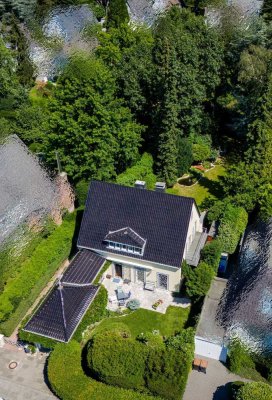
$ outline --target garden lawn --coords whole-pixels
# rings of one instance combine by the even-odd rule
[[[178,195],[188,197],[193,197],[199,207],[203,201],[208,197],[213,198],[222,198],[222,192],[219,183],[220,177],[224,176],[226,172],[224,165],[215,165],[215,167],[206,172],[198,183],[192,186],[181,186],[180,184],[176,183],[173,188],[168,190],[168,192]]]
[[[186,308],[177,307],[173,306],[169,306],[165,315],[154,311],[142,309],[133,312],[125,316],[112,317],[105,319],[93,330],[92,335],[102,331],[111,329],[113,324],[120,323],[127,325],[131,333],[132,337],[136,337],[143,332],[151,332],[154,330],[159,330],[160,334],[164,336],[170,336],[183,329],[188,319],[190,311],[190,307]]]

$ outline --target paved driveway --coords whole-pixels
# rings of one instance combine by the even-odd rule
[[[205,374],[194,370],[190,373],[184,395],[182,400],[229,400],[226,385],[231,382],[239,380],[242,381],[248,381],[240,377],[229,372],[225,366],[221,362],[203,357],[197,357],[199,358],[206,359],[208,363],[207,373]]]
[[[45,356],[38,355],[34,356],[26,355],[23,351],[4,349],[0,348],[0,397],[2,397],[6,400],[52,400],[56,399],[47,386],[44,379],[44,368],[46,360]],[[9,361],[16,361],[18,365],[17,369],[11,370],[8,367]]]

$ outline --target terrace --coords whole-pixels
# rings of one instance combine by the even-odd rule
[[[144,289],[144,284],[134,283],[118,277],[110,277],[111,267],[103,274],[102,282],[108,292],[109,301],[108,302],[107,309],[111,311],[117,311],[120,307],[126,307],[128,301],[136,299],[140,302],[140,308],[154,311],[165,314],[168,307],[171,306],[186,308],[190,306],[190,299],[175,296],[169,291],[157,288],[150,290]],[[122,301],[119,301],[117,297],[117,289],[124,293],[126,298]],[[155,309],[154,306],[156,303],[160,303]]]

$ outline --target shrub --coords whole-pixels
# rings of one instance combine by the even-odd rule
[[[260,382],[249,382],[251,383],[246,383],[238,390],[236,399],[239,400],[272,400],[272,387],[267,384]]]
[[[181,176],[188,171],[193,161],[192,146],[191,142],[188,139],[179,137],[178,140],[178,145],[177,143],[178,148],[177,165],[178,175]]]
[[[241,370],[245,368],[250,369],[255,369],[255,365],[248,350],[246,348],[240,341],[236,340],[231,343],[229,351],[229,367],[230,371],[236,374],[241,374]]]
[[[186,290],[187,295],[195,301],[199,300],[202,297],[206,295],[210,287],[213,278],[215,274],[213,267],[203,262],[201,262],[198,267],[194,268],[184,263],[182,267],[183,273],[186,280],[185,282]]]
[[[202,162],[210,158],[211,152],[211,150],[209,146],[205,144],[193,144],[192,146],[193,158],[195,162]]]
[[[58,343],[50,355],[48,365],[48,378],[52,389],[57,396],[64,400],[85,400],[87,399],[106,400],[161,400],[156,397],[156,398],[139,393],[133,391],[110,386],[104,384],[86,376],[82,368],[82,357],[80,344],[72,340],[68,344]]]
[[[178,350],[183,350],[187,347],[188,347],[188,351],[190,351],[192,355],[194,352],[194,340],[195,332],[193,328],[189,328],[184,330],[180,333],[174,336],[170,336],[167,340],[166,342],[166,346]]]
[[[140,301],[137,299],[134,299],[130,300],[127,304],[127,308],[129,308],[131,310],[136,310],[140,308]]]
[[[81,206],[85,206],[86,201],[90,184],[90,182],[86,180],[80,180],[76,185],[76,196],[80,207]]]
[[[131,388],[143,391],[148,389],[149,391],[166,399],[173,400],[181,397],[186,385],[188,375],[194,355],[194,332],[191,328],[186,330],[174,337],[169,339],[164,343],[162,337],[158,331],[139,334],[136,340],[122,333],[123,329],[116,324],[116,329],[96,334],[89,343],[88,348],[88,365],[93,376],[97,379],[111,385],[127,388]]]
[[[183,349],[178,351],[170,346],[167,348],[152,348],[149,353],[147,361],[146,380],[148,389],[153,393],[166,399],[173,400],[181,398],[186,386],[187,379],[191,366],[192,361],[194,356],[193,351],[193,347]]]
[[[66,216],[61,226],[57,227],[52,234],[38,244],[31,256],[22,263],[19,271],[13,278],[8,280],[3,291],[0,296],[0,312],[1,330],[5,335],[9,336],[20,322],[41,291],[46,285],[57,269],[61,264],[70,254],[75,225],[75,213]]]
[[[33,333],[24,331],[23,329],[20,329],[18,335],[19,339],[25,342],[32,344],[38,344],[42,346],[43,348],[48,349],[53,349],[56,345],[58,342],[52,339],[44,337],[44,336],[37,335]],[[23,327],[26,324],[22,324]]]
[[[225,209],[222,218],[220,219],[219,232],[218,238],[219,238],[222,244],[224,251],[228,253],[233,254],[235,251],[242,234],[247,226],[248,219],[248,215],[245,209],[241,207],[235,207],[230,204],[228,204]]]
[[[140,161],[130,168],[129,168],[124,172],[117,176],[116,183],[126,186],[134,186],[135,180],[141,180],[145,181],[148,189],[154,189],[156,181],[156,177],[153,172],[153,159],[151,155],[147,153],[144,153],[141,158]]]
[[[144,374],[147,354],[147,350],[145,346],[131,338],[124,338],[118,333],[110,331],[95,335],[90,344],[88,351],[88,364],[92,374],[97,379],[108,384],[125,388],[139,389],[143,389],[145,385]]]
[[[222,244],[220,240],[216,239],[211,242],[208,242],[202,250],[201,253],[201,257],[202,261],[209,265],[213,268],[215,273],[217,273],[219,263],[221,254],[222,252]]]

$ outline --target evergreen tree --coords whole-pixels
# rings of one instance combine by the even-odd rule
[[[159,135],[158,140],[158,160],[159,174],[166,182],[168,186],[172,186],[174,184],[178,174],[177,162],[178,160],[178,138],[180,134],[178,127],[179,122],[178,117],[179,113],[177,91],[177,81],[178,77],[177,72],[177,63],[175,51],[167,37],[160,40],[157,45],[161,47],[161,53],[158,58],[158,75],[161,80],[160,84],[161,96],[161,103],[158,109],[159,113],[158,117],[159,121],[158,128]]]

